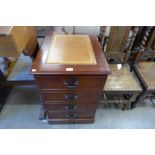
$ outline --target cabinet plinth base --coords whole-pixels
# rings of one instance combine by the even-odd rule
[[[94,123],[94,118],[81,118],[79,119],[48,119],[48,123],[51,124],[86,124],[84,123],[88,124],[87,123],[89,124]]]

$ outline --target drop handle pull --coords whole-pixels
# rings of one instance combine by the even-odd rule
[[[76,118],[79,117],[75,114],[67,114],[66,117],[69,118]]]
[[[77,95],[64,95],[64,98],[67,100],[74,100],[79,98],[79,96]]]
[[[65,109],[71,111],[75,111],[73,110],[77,109],[77,106],[73,104],[65,106]]]
[[[76,88],[78,86],[79,82],[77,79],[76,81],[70,82],[64,81],[64,85],[68,88]]]

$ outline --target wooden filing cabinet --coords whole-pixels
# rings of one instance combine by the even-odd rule
[[[103,88],[107,77],[110,71],[98,41],[95,36],[81,35],[65,35],[55,34],[49,33],[46,37],[38,54],[34,62],[32,67],[31,72],[35,77],[36,82],[38,86],[39,90],[47,116],[48,122],[51,123],[93,123],[97,106],[100,99]]]

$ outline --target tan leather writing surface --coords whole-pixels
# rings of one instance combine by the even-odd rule
[[[96,61],[91,43],[88,35],[54,35],[52,39],[52,41],[48,54],[47,58],[46,63],[61,64],[96,64]]]

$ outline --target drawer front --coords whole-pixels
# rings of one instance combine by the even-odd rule
[[[97,107],[97,104],[96,103],[84,104],[86,103],[78,104],[72,104],[74,103],[65,104],[59,103],[61,104],[55,103],[57,104],[46,104],[45,102],[45,107],[46,111],[52,111],[57,112],[55,111],[60,112],[95,112]]]
[[[42,91],[41,93],[43,98],[46,103],[47,100],[47,102],[49,101],[54,102],[58,101],[71,102],[95,102],[99,100],[101,96],[102,91]]]
[[[48,119],[72,119],[87,118],[93,118],[95,113],[93,112],[86,112],[84,113],[80,112],[82,113],[76,112],[52,112],[48,111],[47,113]]]
[[[35,76],[36,81],[40,88],[41,89],[102,89],[106,80],[106,76]]]

